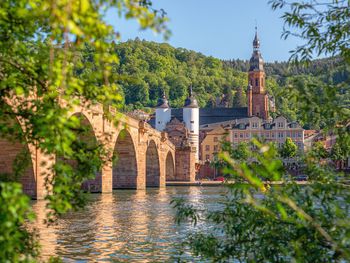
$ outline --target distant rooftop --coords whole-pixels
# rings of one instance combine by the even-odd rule
[[[238,108],[200,108],[199,111],[199,125],[202,125],[215,123],[228,121],[237,119],[246,118],[248,117],[247,107],[240,107]],[[181,108],[172,108],[171,111],[171,117],[177,119],[182,122],[183,120],[183,109]],[[149,124],[155,127],[155,120],[154,118],[149,121]]]

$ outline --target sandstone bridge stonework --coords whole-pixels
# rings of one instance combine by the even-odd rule
[[[103,113],[104,107],[98,104],[90,107],[80,106],[75,108],[70,115],[78,115],[82,121],[83,125],[89,126],[91,132],[90,136],[95,140],[103,145],[107,151],[117,157],[117,161],[113,162],[111,157],[105,161],[101,170],[96,176],[94,180],[90,180],[83,183],[83,187],[92,192],[110,193],[114,189],[118,188],[143,189],[147,187],[165,187],[166,177],[172,177],[175,173],[175,147],[168,139],[166,133],[162,133],[154,129],[146,123],[116,112],[114,108],[109,108],[110,113],[117,115],[118,125],[113,124],[105,118]],[[24,192],[36,199],[42,199],[47,193],[45,185],[45,178],[53,175],[50,168],[54,164],[56,157],[43,154],[44,153],[33,145],[24,145],[18,142],[0,139],[0,169],[1,173],[13,173],[13,162],[19,153],[25,151],[29,153],[29,164],[20,180],[23,186]]]

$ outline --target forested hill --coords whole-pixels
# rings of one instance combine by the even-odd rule
[[[328,83],[333,84],[337,84],[345,81],[350,79],[350,69],[343,62],[338,56],[333,58],[327,58],[319,59],[311,61],[309,65],[291,65],[287,62],[281,62],[265,63],[265,71],[267,76],[273,77],[277,80],[280,85],[284,85],[288,77],[299,75],[307,75],[316,77],[321,80]],[[226,67],[234,68],[232,69],[245,72],[249,69],[249,60],[232,59],[234,60],[224,60],[223,62]]]
[[[165,90],[172,107],[179,107],[183,106],[184,101],[188,94],[188,89],[191,84],[201,107],[209,107],[214,106],[216,97],[224,94],[229,94],[231,105],[241,106],[245,106],[245,94],[240,88],[247,86],[247,77],[246,73],[224,66],[223,62],[215,58],[202,55],[204,54],[181,48],[174,48],[168,44],[143,41],[137,39],[118,44],[114,47],[120,59],[120,63],[115,70],[119,73],[122,77],[119,83],[123,88],[126,106],[126,110],[143,107],[154,107],[163,90]]]
[[[200,53],[182,48],[174,48],[168,44],[143,41],[136,39],[115,45],[114,51],[118,54],[120,61],[113,69],[118,77],[118,83],[122,88],[125,101],[124,111],[129,111],[137,108],[151,111],[155,107],[157,100],[162,94],[164,90],[169,99],[171,107],[182,107],[188,93],[188,89],[191,84],[201,107],[214,107],[218,97],[227,94],[226,99],[227,105],[231,107],[241,107],[246,105],[246,96],[248,60],[236,60],[224,61],[211,57],[206,56]],[[266,86],[269,93],[275,97],[278,114],[282,114],[291,120],[300,120],[301,114],[287,96],[289,91],[284,87],[296,78],[304,83],[311,83],[316,86],[322,86],[322,83],[336,84],[350,80],[350,68],[345,66],[339,58],[313,60],[307,67],[290,66],[285,62],[265,63],[266,78]],[[339,103],[350,105],[350,92],[339,88]],[[322,127],[322,124],[311,124],[307,127]],[[326,96],[320,88],[318,96]]]

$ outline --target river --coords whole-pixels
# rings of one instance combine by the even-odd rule
[[[61,257],[64,262],[163,262],[174,262],[179,255],[179,245],[193,228],[190,224],[177,225],[174,221],[175,212],[169,203],[173,198],[182,197],[199,208],[215,209],[220,207],[219,203],[226,190],[225,187],[168,187],[164,189],[130,190],[118,190],[110,194],[92,194],[87,207],[81,211],[69,213],[59,220],[55,226],[48,227],[42,222],[45,216],[44,201],[37,201],[33,203],[33,208],[37,215],[37,221],[36,226],[39,234],[42,247],[42,257],[57,256]],[[180,257],[186,261],[194,262],[198,260],[186,252]],[[201,229],[208,226],[200,225]]]

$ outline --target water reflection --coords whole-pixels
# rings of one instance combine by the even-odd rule
[[[198,207],[211,206],[216,207],[221,199],[221,195],[225,190],[220,187],[169,187],[165,189],[153,189],[141,191],[129,190],[116,191],[112,194],[92,195],[92,200],[85,210],[67,214],[59,220],[57,225],[48,228],[42,223],[38,225],[41,242],[43,247],[42,254],[46,258],[53,254],[62,257],[64,261],[69,262],[106,261],[127,262],[171,262],[179,253],[176,246],[183,240],[190,228],[189,224],[179,226],[174,223],[174,212],[169,203],[174,197],[183,197]],[[42,202],[37,202],[32,206],[42,220],[46,212],[42,208]]]
[[[40,200],[42,201],[37,201],[32,205],[33,209],[36,214],[35,224],[28,227],[31,229],[35,229],[37,232],[40,238],[41,249],[41,253],[44,255],[56,255],[57,253],[57,239],[56,230],[52,227],[48,228],[45,221],[46,219],[46,215],[48,212],[45,206],[46,206],[46,201]]]

